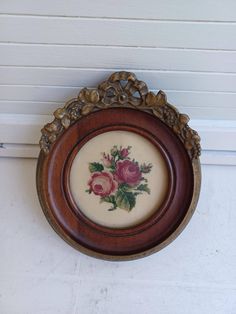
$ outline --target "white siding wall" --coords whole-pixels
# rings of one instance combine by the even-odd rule
[[[175,104],[181,111],[189,114],[191,118],[196,120],[195,124],[204,141],[205,134],[201,127],[201,120],[230,120],[230,134],[236,130],[236,1],[204,0],[199,1],[175,0],[159,1],[153,0],[146,2],[137,0],[121,1],[107,0],[97,1],[59,0],[43,1],[23,0],[0,0],[0,141],[5,148],[0,150],[1,156],[11,155],[8,145],[36,145],[38,141],[41,122],[51,120],[47,116],[69,99],[77,95],[80,89],[85,86],[95,86],[115,70],[130,70],[136,73],[139,78],[147,82],[150,89],[155,90],[163,89],[167,93],[169,102]],[[23,146],[23,155],[36,156],[38,151],[32,148],[26,151]],[[228,131],[221,122],[223,134],[228,138]],[[31,141],[28,141],[27,134],[34,134]],[[22,151],[12,154],[22,156]],[[203,145],[204,150],[212,149]],[[218,128],[218,121],[213,127]],[[20,149],[16,146],[15,152]],[[221,150],[220,146],[215,150]]]
[[[0,4],[0,72],[0,112],[5,113],[50,114],[57,106],[78,93],[79,89],[84,86],[94,86],[116,69],[127,69],[138,73],[140,78],[147,81],[151,89],[162,89],[168,92],[169,100],[196,119],[236,119],[236,13],[236,3],[232,0],[222,1],[188,1],[184,0],[172,1],[115,1],[70,1],[62,0],[58,1],[2,0]]]

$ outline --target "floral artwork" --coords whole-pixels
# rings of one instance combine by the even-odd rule
[[[146,193],[150,194],[150,189],[148,186],[148,181],[144,176],[150,172],[152,168],[152,164],[148,163],[149,164],[144,163],[140,164],[136,160],[129,157],[132,146],[124,147],[113,146],[109,153],[107,154],[103,151],[101,162],[89,162],[89,169],[91,176],[88,182],[89,188],[85,191],[90,194],[92,193],[100,197],[100,201],[110,203],[111,207],[107,209],[110,211],[114,210],[118,208],[130,211],[135,207],[137,196]]]

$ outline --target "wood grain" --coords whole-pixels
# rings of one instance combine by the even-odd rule
[[[53,227],[63,239],[73,246],[88,254],[107,259],[131,259],[147,255],[159,249],[171,241],[180,231],[193,213],[193,208],[190,204],[195,204],[199,191],[199,169],[193,167],[183,146],[173,132],[158,119],[148,114],[132,109],[111,108],[103,111],[95,112],[83,118],[67,130],[54,145],[50,155],[40,154],[37,176],[37,183],[40,200],[46,216]],[[163,205],[152,217],[138,226],[128,229],[115,230],[96,225],[81,215],[76,215],[67,199],[68,186],[63,189],[63,181],[66,185],[68,181],[65,177],[64,168],[68,169],[68,159],[74,148],[83,138],[90,138],[105,131],[118,129],[125,130],[129,129],[147,138],[162,151],[169,168],[170,174],[169,195]],[[66,170],[67,176],[69,170]]]

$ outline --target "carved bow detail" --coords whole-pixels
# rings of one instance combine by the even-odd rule
[[[133,73],[123,71],[113,73],[108,80],[101,83],[97,89],[89,89],[85,88],[80,91],[77,99],[73,99],[65,104],[64,108],[57,109],[54,113],[55,119],[50,123],[46,124],[41,131],[42,135],[40,141],[40,146],[46,155],[50,150],[51,145],[55,142],[58,136],[62,133],[72,124],[84,116],[96,110],[101,110],[113,107],[135,108],[147,112],[156,116],[175,132],[185,146],[191,159],[197,158],[200,154],[201,150],[200,145],[200,138],[197,133],[188,126],[189,117],[184,114],[180,114],[176,108],[168,103],[164,91],[159,91],[156,96],[153,92],[149,92],[145,83],[138,80]]]

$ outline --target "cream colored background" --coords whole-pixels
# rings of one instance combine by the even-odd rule
[[[70,188],[75,201],[81,210],[87,217],[101,225],[116,228],[122,228],[134,225],[139,223],[151,215],[156,210],[163,200],[166,190],[168,182],[166,165],[160,153],[153,144],[143,137],[134,133],[125,131],[110,131],[97,136],[92,139],[83,146],[76,156],[72,164],[70,176]],[[90,195],[84,191],[88,188],[88,180],[92,176],[88,168],[89,162],[100,162],[102,157],[102,152],[109,153],[111,148],[115,145],[125,147],[132,146],[129,157],[141,163],[152,163],[153,167],[150,173],[143,175],[147,179],[148,186],[151,190],[151,194],[144,193],[136,197],[136,206],[129,212],[119,208],[113,211],[107,211],[111,207],[111,203],[100,202],[100,197],[92,193]]]

